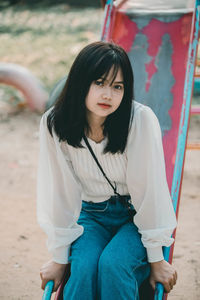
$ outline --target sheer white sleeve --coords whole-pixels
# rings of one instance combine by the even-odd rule
[[[81,206],[81,200],[80,187],[75,177],[69,157],[62,150],[62,143],[60,143],[55,133],[53,131],[53,138],[50,134],[47,127],[47,112],[42,117],[40,125],[40,147],[39,162],[37,186],[37,217],[40,225],[47,235],[47,246],[48,250],[52,255],[55,262],[63,264],[67,263],[71,243],[79,237],[83,232],[83,227],[77,224],[77,221],[80,214]]]
[[[140,106],[136,108],[131,130],[130,130],[127,148],[127,157],[128,161],[127,174],[127,184],[136,213],[134,221],[142,236],[142,242],[147,249],[148,261],[152,262],[163,260],[162,246],[170,246],[173,242],[172,233],[176,225],[176,218],[171,200],[166,177],[164,156],[163,151],[161,131],[157,118],[151,109],[145,106]]]

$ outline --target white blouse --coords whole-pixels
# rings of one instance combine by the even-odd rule
[[[149,262],[155,262],[163,259],[162,246],[170,246],[173,242],[172,233],[176,225],[176,219],[172,204],[166,179],[164,156],[163,152],[161,131],[157,118],[150,108],[134,101],[134,116],[130,129],[126,148],[123,154],[102,154],[102,152],[107,141],[105,138],[101,143],[96,143],[90,139],[88,139],[91,146],[100,163],[109,179],[116,182],[118,192],[123,195],[130,194],[132,203],[136,211],[134,222],[142,236],[142,242],[146,248]],[[38,222],[48,236],[47,246],[52,255],[55,262],[64,264],[68,262],[68,257],[71,243],[81,236],[84,230],[83,226],[77,224],[83,200],[87,201],[100,202],[109,199],[114,192],[103,176],[87,148],[75,148],[64,142],[60,142],[55,133],[51,136],[48,130],[46,122],[49,110],[42,117],[40,125],[40,149],[37,194],[37,210]],[[82,143],[85,147],[84,140]]]

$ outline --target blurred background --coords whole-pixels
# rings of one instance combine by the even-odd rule
[[[31,111],[24,99],[23,95],[12,86],[0,84],[0,155],[1,159],[0,166],[0,226],[1,230],[0,237],[0,299],[41,299],[42,293],[40,286],[39,270],[41,265],[49,259],[45,243],[46,237],[37,225],[36,218],[36,182],[38,151],[38,131],[41,114]],[[103,21],[103,9],[101,9],[100,1],[95,0],[55,1],[6,1],[0,0],[0,62],[17,64],[26,68],[41,81],[48,94],[57,81],[67,74],[76,55],[86,44],[100,39],[101,26]]]
[[[38,130],[41,114],[30,110],[21,93],[14,88],[0,84],[0,91],[0,224],[0,299],[41,299],[42,293],[40,286],[39,270],[41,265],[50,258],[45,245],[45,236],[38,226],[36,220],[36,185],[38,150]],[[53,0],[35,1],[28,0],[20,1],[14,0],[8,1],[0,0],[0,63],[12,63],[20,65],[26,68],[41,81],[44,89],[48,94],[59,80],[68,73],[70,67],[76,55],[86,44],[100,39],[100,34],[104,14],[99,1],[95,0],[69,0],[57,1]],[[180,300],[189,299],[195,300],[200,299],[200,272],[199,251],[200,241],[197,231],[197,222],[199,222],[200,196],[199,184],[200,180],[199,151],[187,150],[186,160],[180,209],[179,222],[175,247],[174,262],[179,272],[179,281],[168,299]],[[196,116],[191,118],[189,137],[190,141],[200,140],[200,118]],[[194,103],[200,103],[200,97],[196,96],[193,100]]]
[[[94,0],[90,0],[82,1],[78,0],[56,1],[49,0],[39,1],[40,0],[32,1],[27,0],[21,1],[14,0],[12,1],[6,1],[2,0],[0,3],[0,29],[1,39],[0,56],[1,61],[6,62],[19,64],[27,68],[37,77],[41,80],[49,92],[58,80],[68,73],[72,61],[83,46],[90,42],[95,41],[100,38],[100,30],[103,19],[103,12],[100,5],[100,1]],[[4,89],[1,89],[1,95],[8,102],[12,95],[15,103],[19,97],[19,102],[21,97],[16,95],[16,90],[6,87],[5,93],[2,95]]]

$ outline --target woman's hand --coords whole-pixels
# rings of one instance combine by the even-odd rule
[[[41,267],[40,271],[40,275],[42,282],[41,287],[44,291],[45,286],[48,281],[53,280],[54,282],[54,287],[53,291],[56,291],[58,288],[61,282],[66,268],[66,264],[59,264],[55,262],[51,261],[49,261]]]
[[[157,282],[164,284],[163,285],[166,293],[169,293],[173,288],[173,287],[176,283],[177,277],[177,273],[173,266],[166,261],[164,260],[161,261],[153,263],[150,263],[151,266],[150,283],[154,290]]]

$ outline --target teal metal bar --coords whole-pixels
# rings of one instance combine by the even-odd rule
[[[190,110],[192,94],[194,78],[195,63],[196,55],[198,44],[198,38],[200,22],[200,0],[196,0],[195,19],[194,28],[194,32],[189,49],[188,60],[184,90],[184,101],[182,107],[181,119],[180,123],[179,132],[179,136],[177,148],[175,165],[174,170],[174,174],[172,184],[171,195],[175,212],[177,212],[179,196],[180,196],[180,191],[181,181],[183,170],[184,161],[186,145],[187,137],[187,132]],[[160,300],[164,299],[163,295],[165,290],[161,284],[156,284],[156,290],[154,300]],[[171,247],[164,247],[164,256],[165,260],[169,261]]]
[[[193,39],[192,39],[189,50],[189,54],[187,67],[184,91],[184,102],[183,102],[181,118],[179,130],[179,136],[177,148],[174,176],[173,178],[171,194],[175,211],[176,211],[178,199],[181,180],[184,158],[184,151],[186,144],[187,132],[188,122],[190,111],[192,92],[193,87],[194,73],[196,54],[198,43],[198,36],[200,17],[200,0],[196,0],[196,17],[194,26],[195,26]],[[169,251],[166,251],[167,256]]]
[[[161,283],[157,283],[156,286],[155,295],[154,296],[154,300],[157,300],[162,299],[164,292],[164,288],[162,284]]]
[[[101,35],[101,39],[102,41],[106,41],[108,37],[109,30],[111,18],[111,14],[113,7],[113,0],[107,0],[106,3],[106,5],[104,11],[104,25],[102,29]]]
[[[43,300],[50,300],[51,298],[52,290],[53,292],[54,282],[52,281],[48,281],[50,282],[46,282],[48,283],[46,284],[42,299]]]

